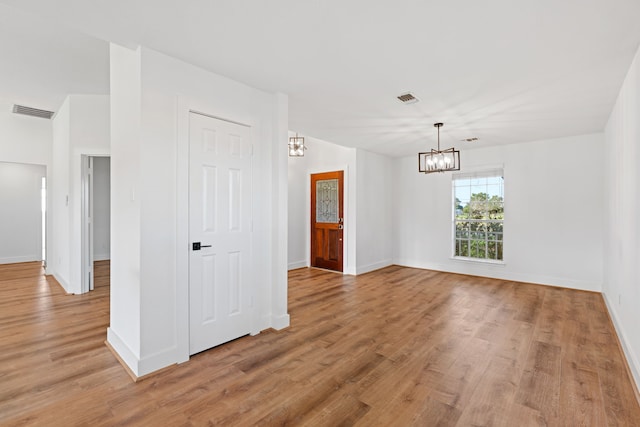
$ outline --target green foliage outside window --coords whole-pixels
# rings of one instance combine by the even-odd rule
[[[456,196],[454,204],[455,216],[455,256],[494,260],[503,260],[503,236],[504,202],[502,195],[491,195],[487,192],[471,192],[471,190],[479,188],[477,180],[474,185],[461,185],[463,191],[456,187],[456,194],[465,192],[470,193],[469,199],[462,201]],[[488,178],[488,180],[500,179],[499,193],[502,194],[502,177]]]

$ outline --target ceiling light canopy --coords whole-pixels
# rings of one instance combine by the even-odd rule
[[[427,174],[428,173],[460,170],[460,152],[453,147],[445,150],[440,150],[440,143],[439,132],[444,123],[435,123],[434,125],[438,130],[438,150],[431,149],[429,152],[421,152],[418,154],[419,168],[419,172]]]

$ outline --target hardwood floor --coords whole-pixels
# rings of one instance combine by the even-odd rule
[[[116,425],[185,426],[193,425],[438,426],[589,426],[640,425],[640,410],[600,294],[399,267],[391,267],[354,278],[320,270],[301,269],[289,273],[289,309],[292,327],[282,331],[266,331],[257,336],[243,338],[192,357],[189,361],[134,384],[104,344],[109,317],[109,285],[96,281],[96,290],[86,295],[66,295],[58,285],[47,281],[36,263],[0,266],[0,425],[87,426]]]

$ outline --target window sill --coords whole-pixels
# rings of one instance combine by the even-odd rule
[[[456,261],[485,264],[489,265],[504,266],[507,264],[503,261],[497,260],[484,259],[465,257],[453,256],[449,259]]]

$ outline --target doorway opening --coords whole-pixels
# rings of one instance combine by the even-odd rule
[[[83,155],[81,159],[82,163],[82,188],[81,195],[82,217],[82,241],[81,248],[82,254],[81,279],[82,293],[94,290],[95,286],[109,285],[110,276],[110,158],[106,156],[93,156]]]
[[[43,191],[43,180],[47,173],[45,165],[16,163],[12,162],[0,162],[0,264],[9,264],[27,262],[45,262],[45,222],[43,205],[46,201]]]
[[[41,195],[40,199],[41,203],[41,225],[42,229],[41,244],[41,252],[43,268],[47,268],[46,247],[47,243],[46,236],[47,229],[46,224],[47,208],[46,210],[47,202],[47,185],[46,176],[43,176],[41,180]]]

